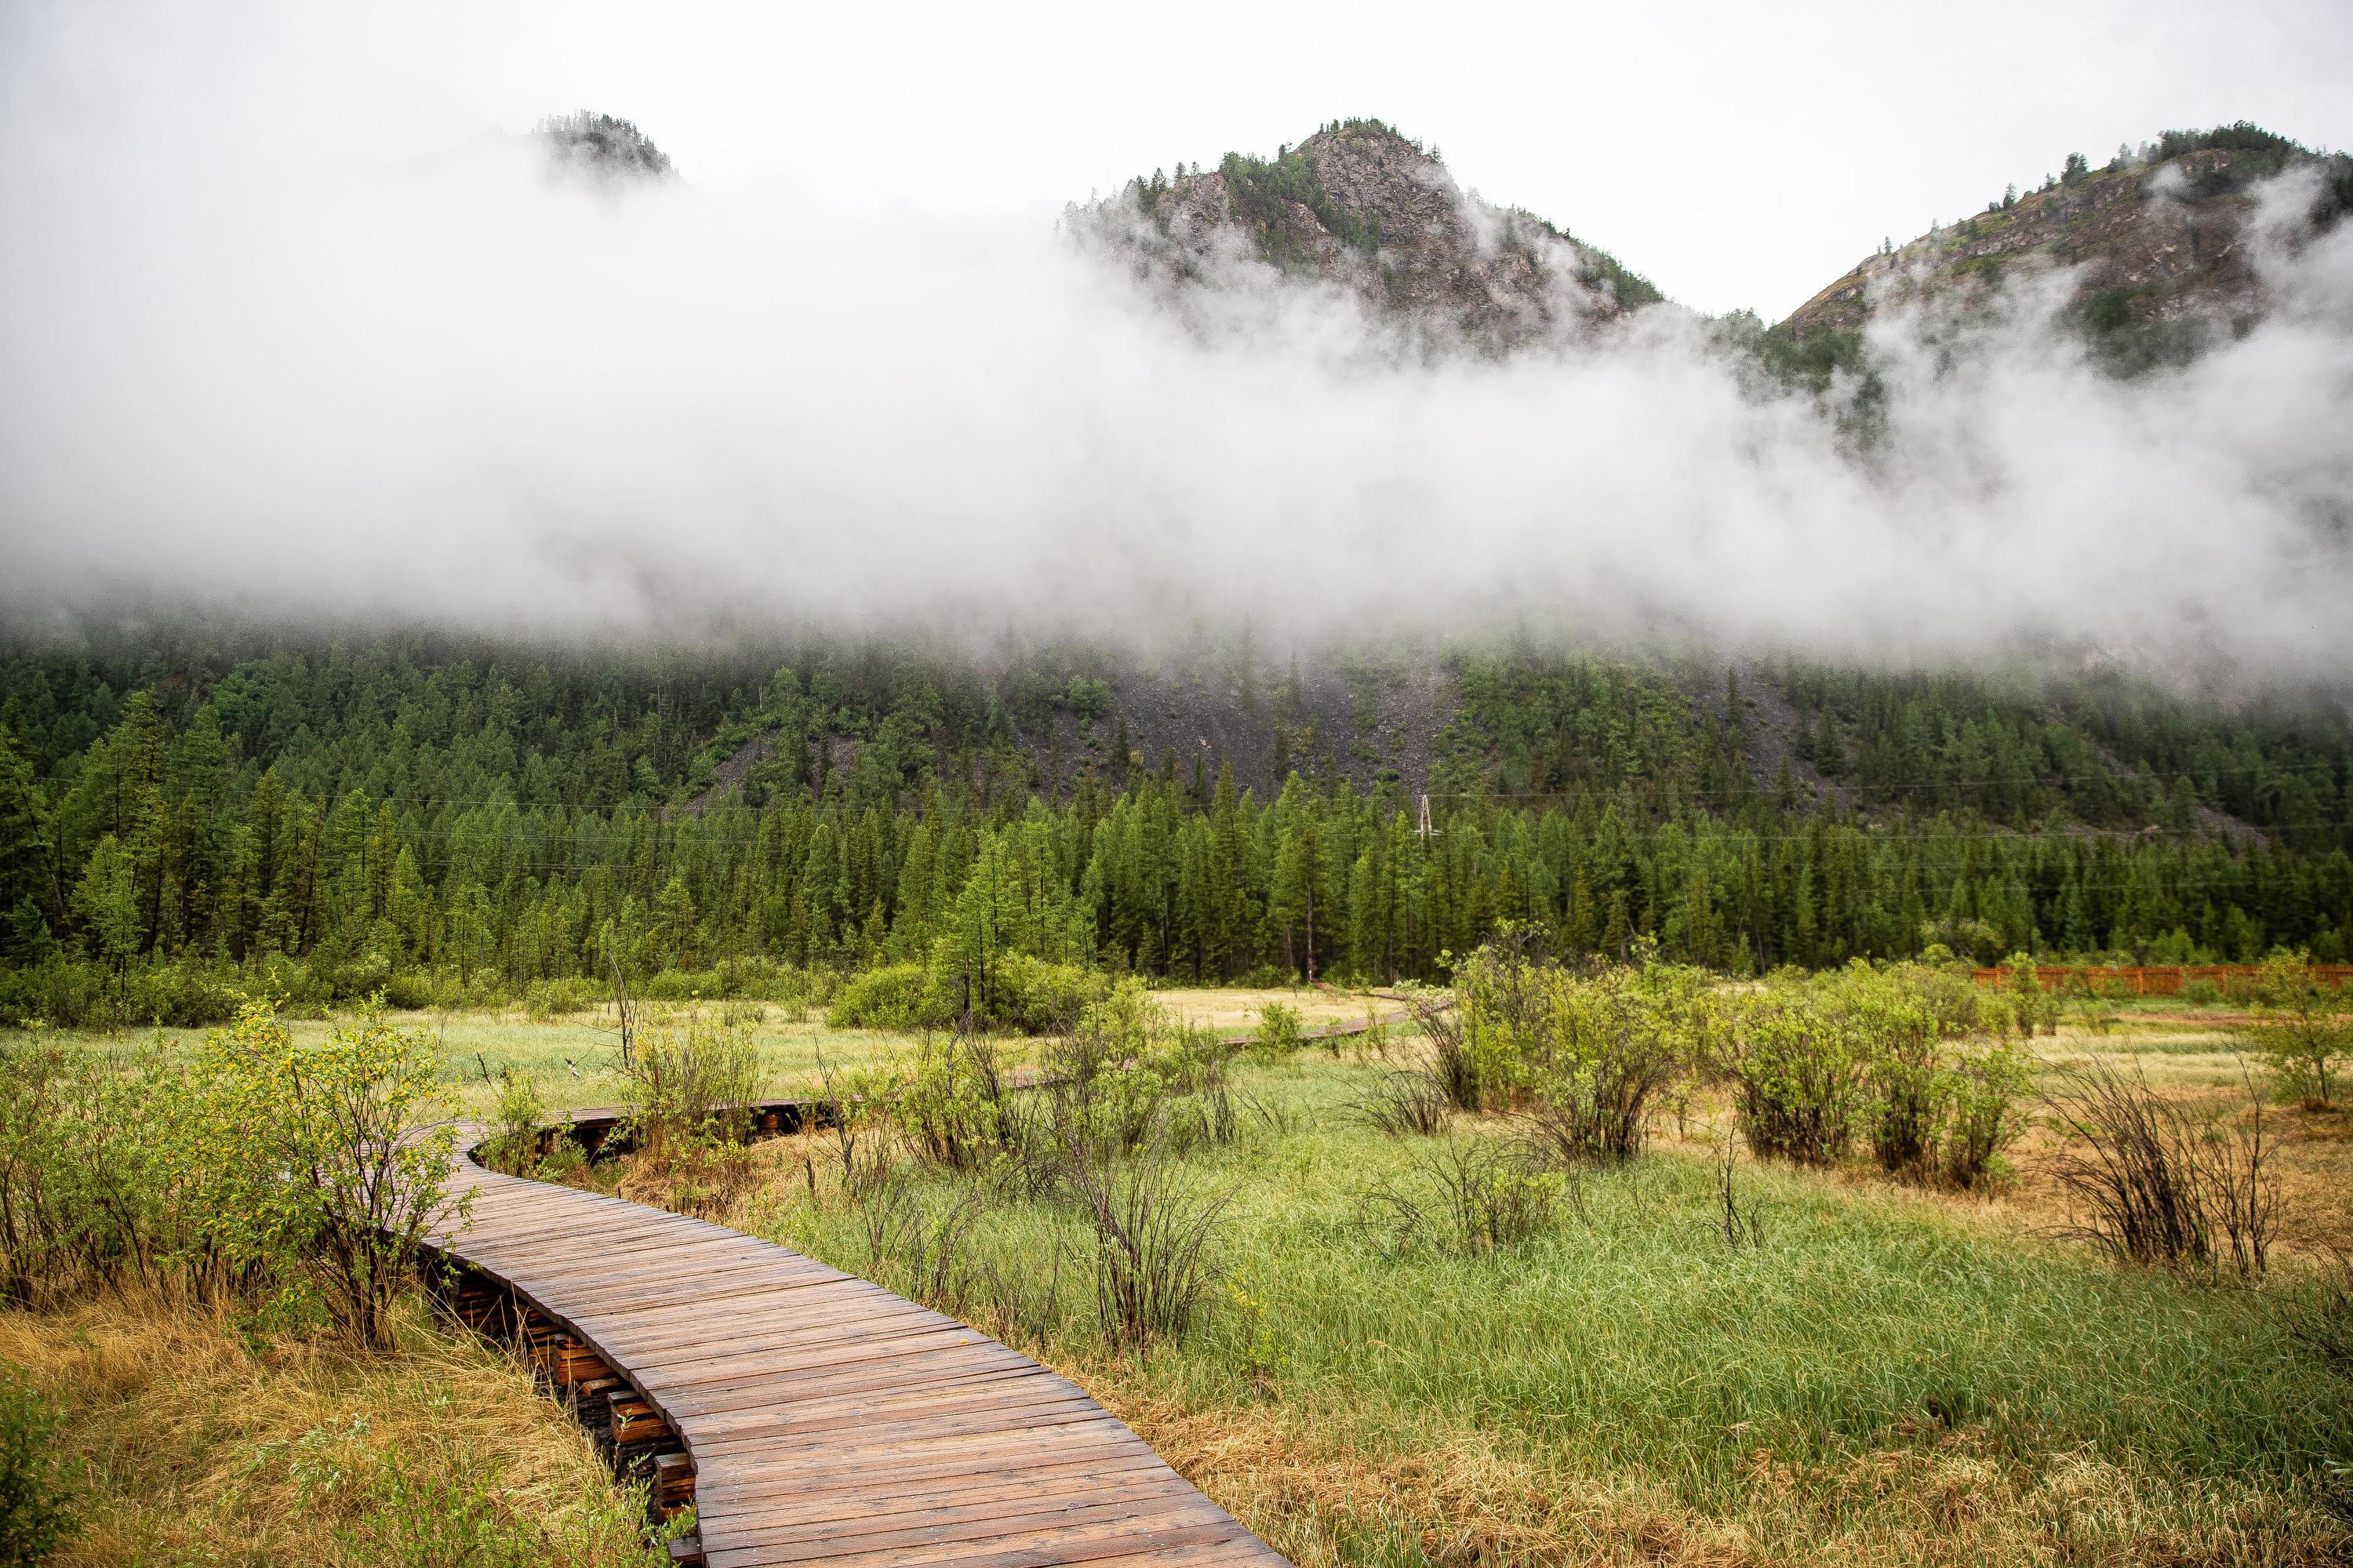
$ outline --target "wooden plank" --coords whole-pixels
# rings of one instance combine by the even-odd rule
[[[491,1330],[517,1322],[542,1369],[579,1388],[594,1421],[608,1407],[625,1446],[640,1433],[686,1446],[658,1462],[659,1506],[676,1510],[691,1497],[708,1568],[806,1563],[838,1568],[957,1563],[960,1568],[1280,1568],[1281,1560],[1175,1472],[1075,1385],[966,1326],[800,1255],[712,1224],[608,1198],[484,1171],[467,1160],[451,1185],[473,1192],[473,1224],[435,1235],[442,1255],[471,1268],[455,1308]],[[519,1319],[502,1308],[511,1293],[529,1308]]]
[[[1036,1499],[987,1501],[857,1520],[785,1522],[727,1537],[730,1549],[764,1546],[804,1548],[795,1560],[812,1561],[834,1555],[1023,1536],[1035,1538],[1080,1526],[1122,1521],[1155,1530],[1229,1520],[1188,1485],[1173,1476],[1159,1485]]]

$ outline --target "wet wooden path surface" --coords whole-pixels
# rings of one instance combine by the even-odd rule
[[[1189,1484],[1075,1385],[973,1329],[794,1252],[723,1227],[612,1198],[491,1172],[465,1160],[452,1183],[473,1192],[470,1223],[433,1241],[487,1299],[485,1280],[530,1310],[511,1319],[558,1390],[609,1403],[609,1444],[660,1455],[657,1496],[693,1501],[702,1560],[714,1568],[818,1562],[835,1568],[944,1563],[1028,1568],[1060,1563],[1281,1566],[1283,1560]]]

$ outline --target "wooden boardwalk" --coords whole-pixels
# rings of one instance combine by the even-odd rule
[[[475,1328],[520,1339],[560,1396],[569,1399],[625,1468],[654,1477],[659,1507],[695,1507],[700,1538],[673,1547],[673,1557],[721,1568],[818,1562],[833,1568],[954,1563],[983,1568],[1039,1568],[1060,1563],[1281,1568],[1283,1560],[1190,1485],[1076,1386],[973,1329],[788,1250],[716,1225],[623,1201],[489,1171],[466,1159],[451,1185],[474,1192],[471,1222],[433,1242],[459,1269],[453,1305]]]

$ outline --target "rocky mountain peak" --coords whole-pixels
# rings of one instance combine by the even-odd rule
[[[1213,168],[1190,167],[1139,178],[1088,216],[1096,230],[1138,250],[1148,270],[1171,281],[1198,281],[1234,260],[1254,260],[1291,274],[1314,277],[1348,290],[1369,306],[1432,334],[1501,348],[1588,327],[1662,298],[1656,289],[1609,257],[1525,211],[1495,207],[1460,186],[1436,154],[1377,120],[1333,122],[1270,160],[1230,152]]]
[[[2075,323],[2120,370],[2184,357],[2217,331],[2239,327],[2264,313],[2269,304],[2249,255],[2247,228],[2259,181],[2292,167],[2311,167],[2319,175],[2318,196],[2306,221],[2314,232],[2333,224],[2353,199],[2353,158],[2319,154],[2244,122],[2206,132],[2171,132],[2136,151],[2123,149],[2104,167],[2072,154],[2063,172],[2022,196],[2014,187],[1983,211],[1867,258],[1795,312],[1785,325],[1792,334],[1852,333],[1888,303],[1991,293],[2011,275],[2060,267],[2076,268]]]

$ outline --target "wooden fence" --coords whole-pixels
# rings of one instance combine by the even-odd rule
[[[2076,983],[2093,991],[2120,992],[2137,996],[2172,996],[2195,980],[2209,982],[2225,994],[2243,991],[2262,969],[2254,965],[2218,965],[2129,967],[2048,965],[2036,968],[2038,981],[2043,990],[2051,991]],[[2353,980],[2353,965],[2311,965],[2311,973],[2323,984],[2341,989]],[[2009,982],[2011,971],[2003,968],[1977,969],[1974,979],[1981,986],[1998,986]]]

